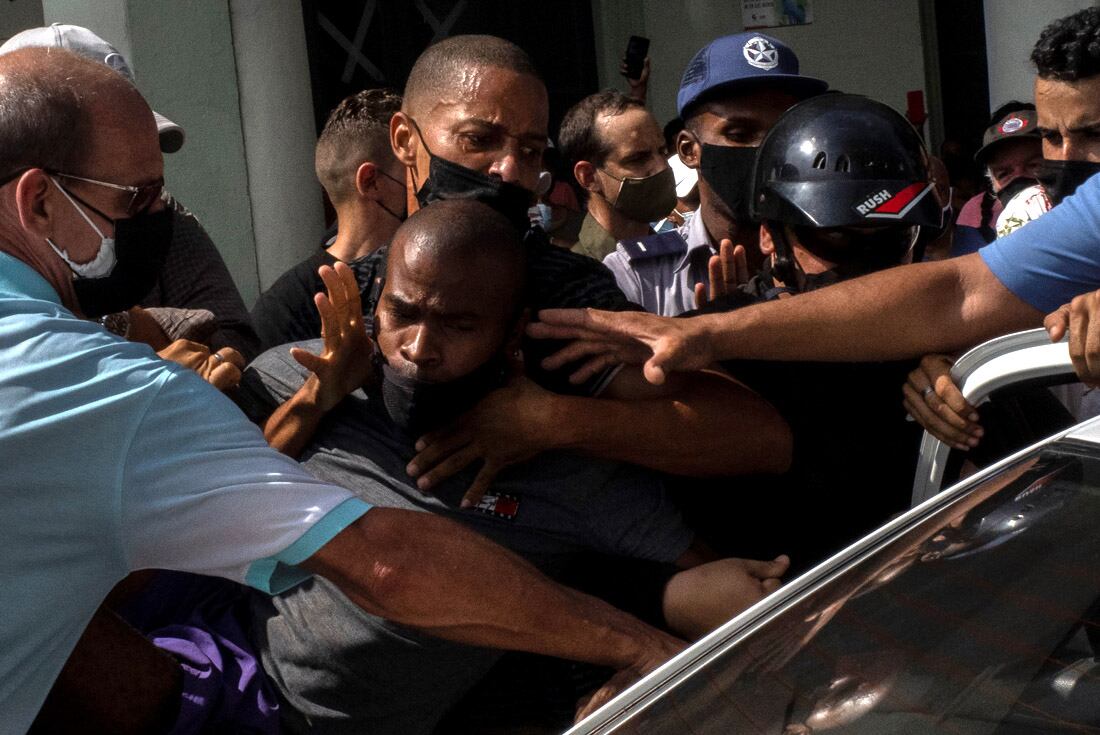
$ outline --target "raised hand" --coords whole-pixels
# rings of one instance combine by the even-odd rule
[[[725,239],[720,241],[719,254],[711,256],[708,262],[708,274],[710,283],[709,294],[706,284],[697,283],[694,288],[696,307],[701,308],[707,304],[723,298],[731,293],[741,285],[747,283],[750,278],[745,249],[742,245],[733,245],[731,240]]]
[[[318,270],[328,292],[315,294],[314,301],[321,318],[323,349],[319,355],[300,348],[292,348],[290,354],[301,365],[311,371],[316,382],[316,405],[323,411],[328,411],[350,393],[363,385],[370,376],[372,343],[366,331],[357,281],[352,270],[345,263],[337,262],[334,268],[323,266]]]

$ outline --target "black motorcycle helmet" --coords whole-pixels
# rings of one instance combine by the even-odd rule
[[[902,263],[916,239],[916,227],[940,228],[943,211],[933,192],[927,152],[918,133],[896,110],[861,95],[827,93],[794,105],[777,122],[765,138],[757,154],[754,170],[752,208],[753,219],[778,226],[768,227],[776,246],[775,274],[789,285],[795,283],[795,264],[783,225],[791,226],[805,246],[813,251],[815,241],[828,252],[830,239],[841,240],[847,233],[867,243],[882,242],[877,253],[861,252],[864,272]]]

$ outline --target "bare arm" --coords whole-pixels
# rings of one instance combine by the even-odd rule
[[[346,396],[364,383],[370,375],[370,356],[372,345],[365,331],[357,283],[351,269],[343,263],[337,263],[335,267],[322,266],[319,271],[329,294],[316,294],[314,300],[320,315],[322,326],[323,348],[319,356],[300,348],[291,348],[290,355],[312,373],[299,390],[270,416],[263,426],[265,438],[274,449],[296,458],[311,441],[322,418]]]
[[[615,314],[586,310],[548,310],[541,313],[542,322],[529,325],[531,336],[578,340],[544,362],[552,369],[584,357],[594,357],[578,374],[578,378],[619,362],[644,363],[647,380],[660,384],[670,371],[702,368],[718,360],[739,358],[789,360],[860,361],[899,359],[961,349],[1006,332],[1041,325],[1043,314],[1008,292],[977,254],[949,260],[894,268],[789,299],[782,299],[728,313],[673,320],[642,314]]]
[[[565,399],[570,405],[552,430],[566,448],[600,458],[634,463],[667,473],[699,477],[783,472],[789,467],[793,440],[786,422],[768,402],[727,375],[712,370],[679,374],[659,388],[646,382],[639,368],[624,366],[600,399]]]
[[[772,405],[725,374],[708,371],[689,372],[660,387],[648,384],[637,367],[624,367],[599,398],[565,396],[549,392],[522,376],[514,378],[508,386],[492,393],[451,426],[422,437],[416,447],[418,453],[406,469],[424,491],[476,461],[484,462],[463,500],[465,506],[476,505],[500,470],[550,450],[569,450],[608,460],[630,462],[664,472],[698,477],[783,472],[790,464],[792,441],[788,426]]]
[[[370,613],[458,642],[503,649],[522,650],[642,672],[654,667],[683,648],[681,642],[596,599],[555,584],[514,554],[453,522],[427,513],[375,507],[301,565],[331,580],[354,602]]]

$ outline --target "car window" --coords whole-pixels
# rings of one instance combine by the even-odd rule
[[[944,508],[880,546],[847,571],[795,603],[651,703],[614,732],[653,733],[774,733],[781,735],[820,733],[933,733],[1009,735],[1042,732],[1100,732],[1100,482],[1100,460],[1067,445],[1032,455],[988,478]]]

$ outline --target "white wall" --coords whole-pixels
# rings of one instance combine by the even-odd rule
[[[1083,0],[984,0],[987,58],[989,73],[989,103],[991,111],[1008,100],[1032,101],[1035,72],[1029,60],[1030,53],[1043,28],[1051,22],[1094,4]]]
[[[814,23],[804,26],[763,30],[791,45],[799,56],[803,73],[825,79],[835,89],[868,95],[905,111],[907,90],[925,89],[925,72],[918,0],[813,0]],[[650,36],[652,72],[649,106],[661,123],[676,116],[675,99],[682,71],[694,53],[716,37],[742,31],[741,2],[732,0],[593,0],[598,60],[601,86],[625,88],[617,66],[630,34]]]
[[[247,162],[248,193],[251,204],[260,288],[267,289],[281,274],[317,250],[324,228],[321,188],[314,174],[315,131],[310,77],[301,5],[298,0],[231,0],[232,41],[236,62],[241,118]]]

